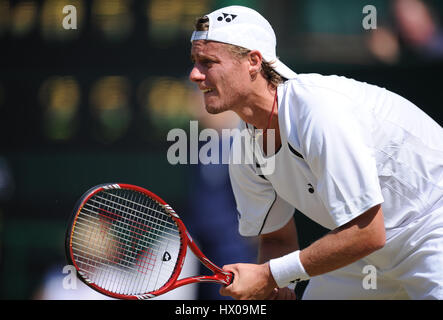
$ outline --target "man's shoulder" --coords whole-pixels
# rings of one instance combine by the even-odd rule
[[[283,99],[281,102],[283,104],[296,105],[299,112],[305,108],[309,109],[313,108],[321,112],[328,111],[322,109],[327,109],[331,110],[334,106],[346,108],[348,106],[353,107],[357,105],[362,105],[366,103],[362,98],[375,97],[386,90],[371,84],[343,76],[335,75],[325,75],[313,73],[307,74],[300,74],[294,79],[288,80],[282,85],[281,92]]]
[[[337,75],[326,75],[315,73],[308,73],[304,74],[298,74],[296,78],[289,80],[284,83],[284,88],[287,90],[305,90],[307,91],[312,90],[317,93],[320,90],[339,92],[346,93],[349,89],[364,88],[368,86],[374,87],[372,85],[367,83],[343,76]]]

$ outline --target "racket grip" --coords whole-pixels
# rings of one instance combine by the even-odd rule
[[[229,285],[233,283],[234,279],[234,273],[230,272],[231,276],[231,277],[228,284],[226,285]]]

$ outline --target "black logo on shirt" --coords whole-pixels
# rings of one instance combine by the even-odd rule
[[[309,183],[308,185],[309,189],[308,187],[309,194],[310,192],[311,194],[315,192],[314,188],[313,188],[312,184]]]
[[[220,16],[216,19],[219,21],[223,21],[224,19],[224,21],[229,23],[230,22],[236,18],[238,16],[236,15],[223,13],[222,12],[223,16]]]

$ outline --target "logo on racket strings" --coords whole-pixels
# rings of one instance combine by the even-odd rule
[[[171,255],[166,251],[165,251],[162,258],[162,261],[170,261],[171,259]]]

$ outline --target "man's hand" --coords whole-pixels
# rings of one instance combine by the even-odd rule
[[[238,300],[257,300],[272,299],[295,298],[295,294],[292,296],[287,288],[283,289],[279,289],[271,273],[268,263],[260,264],[248,264],[241,263],[237,264],[227,265],[223,267],[224,271],[234,272],[234,279],[233,283],[220,289],[220,294],[224,296],[230,296]]]
[[[296,300],[296,295],[294,291],[295,290],[290,289],[286,287],[287,288],[274,288],[270,295],[265,299],[267,300]]]

